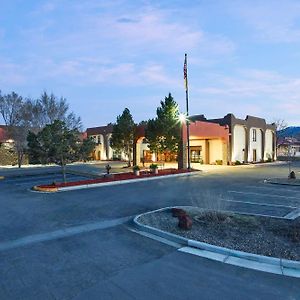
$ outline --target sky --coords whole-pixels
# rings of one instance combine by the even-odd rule
[[[65,97],[73,111],[82,118],[84,127],[100,126],[115,121],[125,108],[129,108],[136,122],[155,117],[156,109],[164,98],[170,92],[179,105],[181,112],[185,112],[185,92],[183,78],[184,53],[188,54],[188,73],[190,114],[203,114],[208,118],[222,117],[230,112],[243,120],[248,114],[264,118],[269,122],[282,118],[290,125],[300,125],[300,1],[267,1],[201,0],[197,1],[175,0],[109,0],[0,0],[0,89],[4,94],[14,91],[25,97],[38,98],[43,91],[52,92],[59,97]]]

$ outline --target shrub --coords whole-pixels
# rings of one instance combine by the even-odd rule
[[[108,164],[105,166],[107,174],[110,174],[111,166]]]
[[[216,160],[216,165],[222,165],[223,163],[223,161],[221,160]]]
[[[236,160],[235,163],[235,165],[241,165],[242,163],[238,160]]]
[[[140,169],[141,168],[137,165],[133,166],[132,170],[133,168],[133,171],[139,171]]]
[[[151,170],[152,169],[157,169],[158,167],[158,165],[157,164],[153,164],[153,163],[149,166]]]

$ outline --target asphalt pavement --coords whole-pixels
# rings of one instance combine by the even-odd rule
[[[28,189],[39,181],[44,183],[53,178],[49,174],[5,179],[0,181],[0,299],[247,299],[300,299],[300,279],[261,272],[228,265],[202,258],[178,251],[178,247],[174,247],[146,237],[134,232],[130,220],[132,216],[151,210],[172,205],[190,205],[274,216],[284,216],[300,206],[300,188],[296,187],[265,184],[263,179],[274,176],[287,176],[287,165],[272,165],[264,167],[246,168],[230,168],[223,170],[217,170],[190,177],[167,179],[132,184],[50,194],[33,192]],[[299,176],[300,164],[293,166]]]

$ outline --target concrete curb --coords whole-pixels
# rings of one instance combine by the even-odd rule
[[[282,182],[278,182],[274,181],[275,177],[274,179],[268,178],[269,179],[265,179],[264,182],[265,183],[267,183],[277,185],[281,185],[296,186],[300,186],[300,183],[292,183]]]
[[[209,255],[210,260],[211,259],[220,261],[219,256],[221,254],[224,258],[223,262],[225,263],[237,265],[234,261],[235,259],[239,259],[238,265],[243,267],[250,268],[251,263],[257,263],[261,264],[260,271],[266,271],[272,273],[295,277],[300,277],[300,261],[296,261],[260,255],[231,249],[189,239],[149,226],[142,224],[138,220],[141,216],[149,214],[160,211],[169,210],[174,207],[167,207],[155,210],[142,214],[136,216],[133,221],[135,226],[140,230],[156,235],[168,240],[181,244],[181,245],[207,251],[216,255]],[[191,206],[175,206],[181,208],[187,208]],[[277,270],[273,270],[272,267],[273,266],[277,267]]]
[[[186,173],[174,174],[168,175],[164,175],[152,177],[136,179],[121,180],[108,182],[91,184],[79,185],[75,186],[63,187],[57,187],[55,191],[54,192],[61,192],[68,191],[84,189],[101,187],[106,186],[118,185],[125,184],[140,182],[149,181],[153,180],[164,179],[180,177],[197,175],[198,174],[203,172],[201,171],[194,171],[196,172]],[[44,190],[40,190],[44,192],[46,191]],[[48,192],[53,192],[53,191],[52,190]]]

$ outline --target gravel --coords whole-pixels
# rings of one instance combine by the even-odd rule
[[[185,211],[193,218],[193,225],[191,230],[185,230],[178,228],[178,219],[173,217],[170,210],[159,211],[141,216],[138,221],[146,225],[150,226],[191,239],[219,246],[266,256],[296,260],[300,261],[300,218],[293,220],[281,219],[268,217],[252,216],[232,213],[222,212],[204,211],[198,208],[189,208]]]

